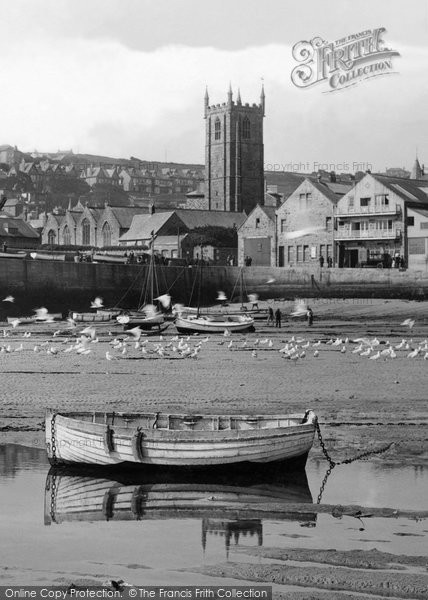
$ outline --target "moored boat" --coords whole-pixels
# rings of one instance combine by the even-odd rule
[[[19,251],[15,252],[0,252],[0,258],[6,258],[25,259],[27,256],[27,252],[23,251]]]
[[[224,314],[226,315],[212,313],[202,314],[195,314],[190,313],[186,314],[181,314],[176,317],[175,326],[180,333],[223,333],[226,329],[232,333],[254,331],[254,319],[246,314],[238,315]]]
[[[74,321],[79,322],[90,322],[94,323],[99,322],[104,322],[111,321],[120,311],[116,312],[112,311],[111,312],[107,311],[101,312],[85,312],[81,313],[77,312],[72,312],[71,316]]]
[[[155,413],[133,414],[111,413],[59,413],[48,410],[46,416],[46,441],[49,460],[54,464],[68,464],[117,465],[121,463],[136,463],[142,465],[161,465],[181,467],[203,467],[219,465],[274,463],[293,459],[304,465],[314,437],[316,416],[310,409],[303,415],[197,415]]]

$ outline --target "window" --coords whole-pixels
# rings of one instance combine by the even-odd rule
[[[375,196],[375,200],[376,206],[389,206],[389,199],[388,194],[379,194]]]
[[[288,246],[287,251],[287,259],[288,263],[292,263],[294,260],[294,246]]]
[[[302,247],[301,245],[297,245],[297,262],[301,262],[302,260]]]
[[[331,232],[332,230],[332,217],[326,217],[326,228],[327,232]]]
[[[360,206],[363,207],[368,207],[370,202],[370,197],[366,197],[368,198],[361,198],[360,201]]]
[[[215,130],[215,134],[214,136],[215,140],[220,140],[221,138],[221,123],[219,118],[217,117],[215,121],[215,125],[214,130]]]
[[[67,246],[71,245],[71,236],[69,228],[66,224],[63,230],[63,244]]]
[[[409,238],[408,241],[408,248],[409,254],[425,254],[425,238],[421,237],[422,238]]]
[[[300,193],[299,196],[299,208],[300,210],[304,210],[310,208],[312,204],[312,196],[311,192],[307,192],[309,193]]]
[[[50,245],[54,245],[55,243],[56,236],[55,231],[51,229],[48,233],[48,244]]]
[[[85,218],[82,222],[82,245],[90,245],[90,224],[88,220],[86,219]]]
[[[323,256],[325,259],[325,246],[326,245],[322,244],[320,246],[320,256]]]
[[[303,261],[305,262],[309,261],[310,256],[309,255],[309,247],[308,245],[304,245],[303,248]]]
[[[281,226],[281,233],[284,233],[286,230],[286,219],[281,219],[280,228]]]
[[[327,257],[332,257],[332,246],[333,245],[329,244],[327,246]]]
[[[248,118],[249,117],[245,117],[243,121],[242,130],[242,135],[243,139],[250,139],[251,130],[251,126],[250,121]]]
[[[112,245],[111,240],[111,228],[108,222],[105,222],[102,228],[102,242],[103,246],[110,246]]]
[[[351,211],[354,207],[354,196],[350,196],[348,199],[348,209],[351,209]]]
[[[407,226],[414,226],[414,216],[408,216],[407,219]]]
[[[421,222],[420,225],[420,229],[428,229],[428,222]]]
[[[259,228],[260,226],[260,218],[256,218],[255,225],[256,228]]]

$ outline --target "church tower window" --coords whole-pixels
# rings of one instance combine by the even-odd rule
[[[243,139],[250,139],[251,135],[251,126],[250,121],[247,116],[243,119],[242,134]]]
[[[214,134],[215,140],[221,140],[221,123],[219,118],[217,117],[215,121],[215,126],[214,131],[215,129],[215,136]]]

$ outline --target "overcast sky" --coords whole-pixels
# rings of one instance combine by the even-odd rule
[[[225,101],[230,80],[235,91],[240,86],[243,102],[258,102],[262,78],[266,89],[265,158],[266,165],[294,163],[371,164],[376,171],[389,166],[412,167],[417,146],[421,162],[428,162],[428,0],[308,0],[301,2],[282,0],[112,0],[1,0],[2,32],[0,40],[0,80],[2,115],[0,143],[12,144],[25,151],[50,151],[72,148],[74,152],[100,154],[127,158],[132,155],[145,159],[204,163],[203,95],[207,84],[212,104]],[[292,84],[290,74],[296,63],[290,51],[295,43],[319,36],[330,42],[377,26],[385,28],[384,43],[402,55],[392,60],[396,74],[372,79],[338,92],[328,93],[325,83],[301,90]]]

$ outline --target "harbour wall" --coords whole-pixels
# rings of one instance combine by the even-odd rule
[[[218,290],[223,290],[229,298],[239,301],[241,286],[244,292],[244,301],[248,293],[257,293],[261,299],[272,298],[292,299],[296,297],[389,298],[428,299],[428,272],[391,269],[344,269],[309,266],[305,268],[245,267],[207,266],[202,268],[202,277],[197,267],[155,266],[154,289],[155,296],[169,291],[174,302],[197,305],[199,296],[201,305],[215,301]],[[135,265],[83,263],[13,259],[0,259],[0,294],[13,295],[16,300],[14,304],[0,302],[0,319],[6,312],[11,317],[14,310],[22,314],[24,310],[28,312],[39,306],[45,306],[53,312],[73,310],[87,310],[95,296],[103,296],[105,306],[118,305],[131,308],[144,303],[147,284],[148,266]]]

